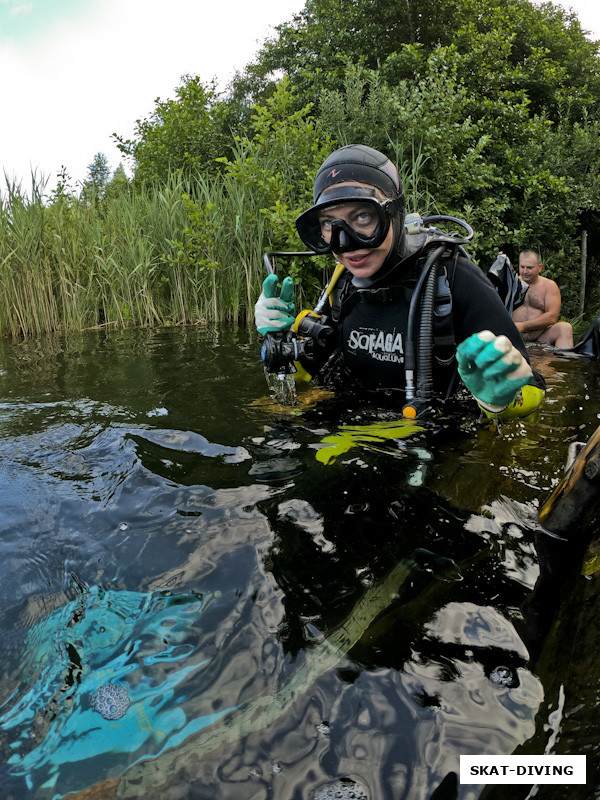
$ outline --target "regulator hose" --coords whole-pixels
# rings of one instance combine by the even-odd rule
[[[446,248],[445,244],[438,247],[429,255],[423,267],[412,296],[409,309],[405,355],[405,397],[407,401],[422,400],[421,396],[415,397],[415,376],[416,352],[414,334],[416,315],[424,285],[427,284],[421,315],[419,330],[420,337],[427,336],[427,346],[419,345],[419,365],[417,373],[418,389],[428,391],[431,397],[432,385],[432,353],[433,331],[433,312],[437,279],[437,265]],[[423,377],[419,379],[419,371]]]
[[[439,258],[434,261],[427,276],[421,309],[417,353],[417,383],[416,400],[421,404],[426,404],[431,401],[433,394],[433,320],[438,274]]]

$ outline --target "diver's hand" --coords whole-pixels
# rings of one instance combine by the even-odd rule
[[[287,331],[295,321],[294,308],[294,288],[292,279],[288,276],[284,279],[279,297],[277,297],[277,287],[278,279],[276,275],[271,274],[264,280],[261,294],[255,306],[255,325],[261,335],[281,331]]]
[[[528,382],[532,374],[532,369],[523,356],[512,344],[506,336],[497,336],[486,330],[470,336],[458,346],[456,355],[459,373],[466,387],[485,410],[498,413],[512,402],[517,391]]]

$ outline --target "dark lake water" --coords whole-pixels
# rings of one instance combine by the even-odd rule
[[[497,428],[481,424],[469,402],[415,428],[387,410],[309,389],[296,407],[279,407],[268,395],[255,331],[224,327],[93,332],[38,341],[0,342],[0,797],[9,800],[73,797],[184,800],[324,800],[332,797],[377,800],[469,800],[481,797],[593,798],[599,796],[600,684],[597,581],[600,567],[594,544],[542,613],[529,610],[540,571],[534,538],[538,508],[562,476],[570,442],[586,441],[599,425],[600,364],[533,350],[532,359],[548,380],[547,400],[532,417]],[[457,785],[458,755],[515,753],[587,754],[588,784],[584,787],[490,787]]]

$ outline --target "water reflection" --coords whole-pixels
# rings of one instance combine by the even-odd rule
[[[549,387],[547,402],[534,417],[496,430],[457,409],[406,432],[387,409],[361,408],[314,390],[290,410],[271,401],[266,391],[254,333],[241,329],[187,329],[94,333],[34,342],[0,343],[0,593],[0,704],[0,778],[14,800],[58,797],[102,783],[107,797],[316,800],[340,791],[379,800],[479,797],[482,788],[456,783],[459,753],[510,753],[520,746],[543,752],[569,669],[558,644],[548,653],[544,595],[540,588],[534,525],[540,500],[558,482],[569,442],[586,438],[597,426],[598,365],[541,352]],[[147,703],[145,719],[166,715],[168,726],[140,724],[139,704]],[[574,728],[563,740],[553,725],[555,747],[563,741],[576,752],[580,740]],[[123,624],[101,624],[100,616],[116,614]],[[596,701],[588,692],[584,702],[593,711]],[[577,589],[577,575],[563,585]],[[553,603],[559,621],[567,613]]]

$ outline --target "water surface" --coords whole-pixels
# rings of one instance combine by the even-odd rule
[[[547,630],[526,608],[540,571],[533,538],[537,509],[561,476],[570,442],[585,441],[598,425],[599,364],[539,350],[531,354],[549,383],[545,405],[530,418],[500,427],[482,425],[468,402],[418,426],[401,423],[391,410],[309,389],[296,407],[281,407],[268,395],[254,330],[226,327],[93,332],[38,341],[0,342],[0,724],[1,782],[7,798],[58,798],[95,787],[102,797],[208,800],[320,800],[334,796],[383,800],[481,797],[482,787],[455,785],[460,753],[588,752],[589,784],[568,797],[593,797],[600,726],[597,706],[598,670],[587,649],[598,640],[592,611],[597,595],[594,557],[562,587]],[[528,787],[512,787],[513,797],[527,797]],[[537,793],[539,797],[561,797],[560,789]]]

